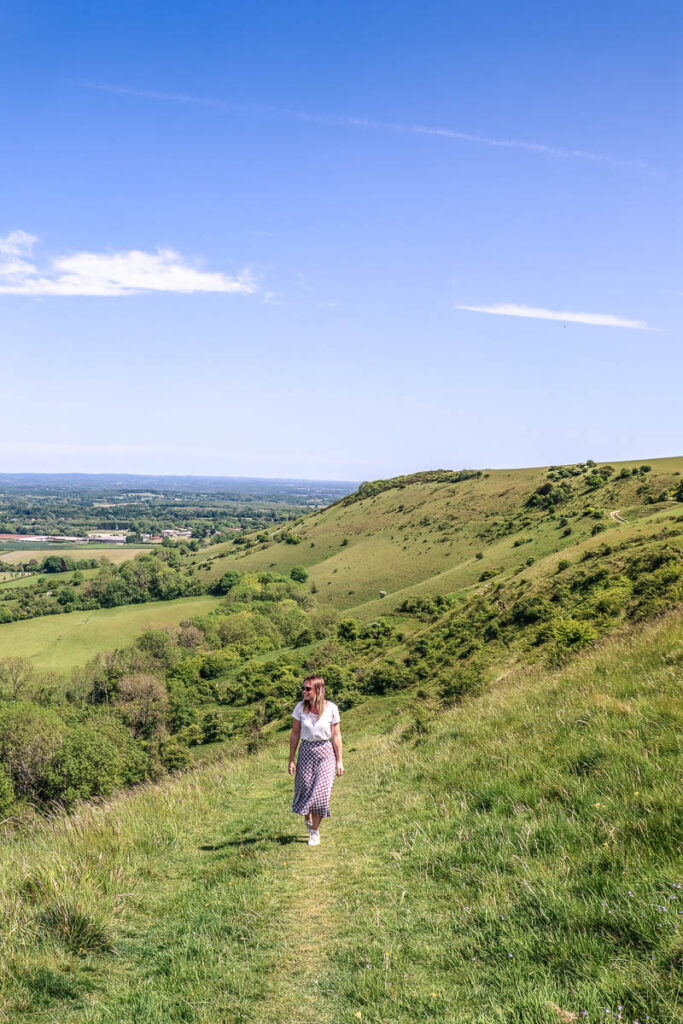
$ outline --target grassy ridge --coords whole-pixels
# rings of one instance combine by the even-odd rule
[[[497,681],[490,691],[448,710],[414,691],[364,703],[344,715],[347,775],[335,784],[332,821],[325,824],[321,848],[309,850],[289,812],[291,780],[284,774],[287,732],[273,732],[272,743],[252,758],[219,764],[43,826],[3,847],[1,865],[0,1020],[96,1024],[217,1024],[326,1024],[359,1020],[380,1024],[592,1021],[614,1018],[669,1024],[680,1019],[682,874],[681,759],[683,632],[679,615],[587,653],[561,674],[526,668]]]
[[[653,497],[676,486],[683,471],[683,458],[651,460],[649,473],[619,478],[619,473],[637,471],[640,463],[611,462],[613,473],[603,485],[590,490],[585,474],[554,481],[571,486],[571,494],[554,509],[528,506],[533,491],[549,483],[548,468],[493,470],[460,482],[425,480],[430,474],[419,474],[362,499],[356,495],[271,534],[274,540],[259,543],[246,550],[231,543],[197,555],[194,560],[206,580],[218,579],[227,569],[287,571],[298,563],[307,567],[320,604],[330,604],[366,621],[393,610],[406,596],[445,594],[476,586],[482,571],[525,572],[530,558],[537,562],[589,542],[597,524],[608,534],[647,527],[668,511],[682,511],[678,502],[646,503],[648,490]],[[277,543],[281,535],[293,535],[298,543]],[[623,524],[609,515],[617,509],[628,522]],[[566,517],[569,533],[557,524]],[[380,589],[388,596],[380,600]]]

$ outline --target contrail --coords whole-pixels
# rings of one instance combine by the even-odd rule
[[[150,90],[142,90],[96,83],[79,83],[82,87],[111,94],[132,96],[159,101],[180,103],[204,106],[244,113],[270,113],[307,122],[333,126],[436,137],[483,146],[507,149],[516,149],[554,158],[583,160],[619,167],[627,167],[650,171],[651,167],[643,161],[615,158],[607,155],[579,149],[571,149],[508,138],[497,138],[456,131],[451,129],[417,124],[389,122],[365,118],[319,114],[267,105],[237,103],[230,101],[181,93],[169,93]]]

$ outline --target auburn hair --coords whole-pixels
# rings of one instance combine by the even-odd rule
[[[312,699],[308,697],[303,700],[304,711],[308,712],[312,711],[319,716],[323,714],[325,703],[325,681],[319,674],[305,678],[304,683],[311,683],[314,687],[314,693]]]

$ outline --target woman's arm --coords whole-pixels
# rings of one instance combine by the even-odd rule
[[[336,758],[336,772],[337,776],[341,776],[344,771],[342,756],[342,739],[339,723],[334,723],[331,727],[331,738],[335,752]]]
[[[294,719],[290,737],[290,750],[288,771],[290,775],[294,775],[296,771],[296,767],[294,758],[300,735],[301,729],[301,721]]]

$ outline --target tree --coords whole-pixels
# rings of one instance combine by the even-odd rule
[[[128,676],[121,679],[118,685],[117,705],[124,720],[132,730],[135,736],[147,738],[160,729],[166,720],[169,706],[168,694],[164,685],[154,676],[147,673],[134,676]]]
[[[34,798],[40,797],[43,787],[45,770],[60,746],[66,730],[64,723],[51,709],[43,708],[31,703],[18,701],[0,710],[0,759],[12,779],[17,794]]]
[[[290,574],[290,578],[296,582],[303,583],[308,579],[308,574],[305,568],[299,564],[292,567]]]
[[[28,659],[19,657],[12,657],[0,659],[0,697],[14,701],[21,699],[32,683],[35,677],[34,667]]]
[[[242,578],[242,573],[235,570],[228,570],[218,581],[213,588],[213,592],[220,595],[229,593],[235,586],[239,584]]]

